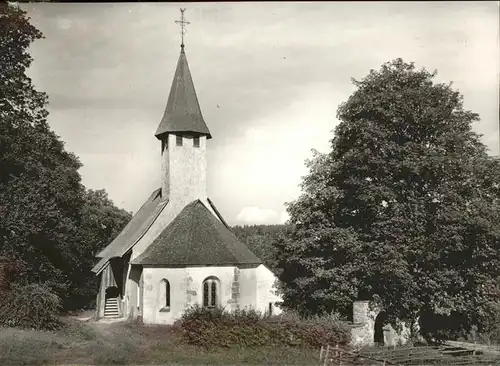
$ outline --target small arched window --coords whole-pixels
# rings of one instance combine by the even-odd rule
[[[170,291],[170,284],[168,280],[164,279],[160,282],[159,301],[159,305],[160,311],[169,311],[170,309],[171,298],[169,297],[171,296]]]
[[[217,278],[212,276],[207,278],[203,283],[203,306],[209,308],[215,308],[218,304],[218,298],[219,282]]]

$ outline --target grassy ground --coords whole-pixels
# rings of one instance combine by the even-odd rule
[[[225,364],[240,365],[246,364],[287,365],[317,365],[319,361],[319,351],[309,349],[277,347],[245,348],[224,348],[210,351],[202,348],[183,344],[180,339],[179,331],[167,326],[144,326],[139,324],[126,322],[108,323],[81,320],[87,317],[79,315],[80,320],[69,316],[65,320],[66,327],[56,332],[47,332],[23,330],[8,328],[0,328],[0,365],[41,365],[45,364],[76,365],[112,365],[139,364],[184,365],[221,365]],[[387,354],[387,350],[375,348],[362,351],[367,358],[367,364],[372,364],[369,357],[380,359],[380,352]],[[457,364],[456,357],[439,357],[435,356],[441,360],[441,364]],[[391,355],[392,359],[401,358],[402,348]],[[412,349],[412,355],[416,357],[417,349]]]
[[[95,364],[149,364],[176,365],[187,364],[191,365],[224,364],[296,364],[309,365],[318,363],[318,351],[291,348],[227,349],[212,351],[182,344],[177,333],[168,327],[159,326],[149,327],[128,323],[104,324],[67,319],[65,329],[55,332],[28,331],[8,328],[0,330],[0,365],[36,365],[47,364],[84,365]]]

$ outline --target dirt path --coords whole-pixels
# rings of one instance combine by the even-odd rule
[[[100,319],[96,321],[94,318],[95,316],[95,311],[89,310],[91,311],[85,311],[70,315],[67,317],[73,320],[77,320],[81,322],[95,331],[99,338],[106,342],[110,342],[114,341],[118,337],[122,339],[125,333],[123,327],[124,319]]]
[[[85,323],[94,330],[103,338],[111,341],[117,339],[122,339],[127,336],[128,331],[124,329],[123,325],[124,321],[122,320],[110,320],[106,319],[106,320],[103,319],[98,321],[90,320]]]

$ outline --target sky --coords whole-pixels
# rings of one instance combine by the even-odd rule
[[[482,120],[473,126],[494,155],[499,155],[499,11],[497,2],[440,2],[363,2],[163,3],[28,3],[20,5],[46,38],[35,42],[31,50],[34,61],[29,71],[36,87],[49,95],[49,125],[84,164],[81,170],[83,184],[92,189],[104,189],[117,206],[135,213],[152,191],[160,186],[160,142],[153,136],[163,114],[180,50],[179,7],[186,8],[185,16],[190,23],[185,37],[186,53],[203,115],[213,137],[208,145],[208,193],[230,225],[277,224],[287,219],[285,204],[300,196],[300,179],[308,172],[303,162],[312,157],[311,148],[327,153],[337,123],[336,110],[355,90],[350,78],[360,79],[384,63],[399,57],[431,70],[438,70],[437,81],[450,82],[463,93],[465,107],[479,114]]]

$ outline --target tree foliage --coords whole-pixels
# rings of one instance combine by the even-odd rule
[[[4,326],[22,328],[42,330],[54,330],[58,328],[62,325],[59,315],[61,303],[59,297],[53,293],[47,285],[31,284],[26,286],[16,286],[0,300],[0,326]]]
[[[287,225],[252,225],[236,226],[232,228],[232,230],[239,240],[245,244],[253,253],[259,257],[268,268],[275,272],[279,270],[276,265],[275,256],[275,250],[274,243],[277,237],[278,238],[282,231],[287,229]]]
[[[487,155],[487,150],[470,126],[479,119],[478,115],[463,108],[463,97],[449,84],[435,83],[435,74],[398,59],[369,72],[361,81],[353,80],[357,90],[338,108],[338,124],[329,154],[317,154],[308,164],[311,173],[303,179],[303,194],[287,207],[294,229],[290,235],[281,238],[277,244],[277,252],[286,306],[299,309],[303,313],[318,313],[338,309],[349,315],[354,299],[371,299],[374,294],[379,295],[383,306],[392,317],[412,321],[418,318],[429,319],[433,316],[450,316],[460,320],[460,329],[467,329],[472,324],[486,326],[490,307],[498,298],[498,279],[500,275],[500,207],[499,203],[500,161]]]
[[[114,207],[102,191],[86,191],[78,172],[81,165],[76,156],[65,150],[63,141],[50,129],[47,119],[47,95],[36,90],[26,73],[32,61],[28,51],[30,45],[44,36],[31,24],[25,12],[15,5],[1,4],[0,9],[0,254],[4,261],[15,263],[16,273],[13,279],[21,285],[42,284],[48,287],[68,305],[73,295],[87,298],[82,293],[88,293],[91,283],[87,271],[96,251],[109,242],[118,229],[123,226],[129,215]]]
[[[0,237],[2,254],[13,258],[22,264],[19,275],[26,282],[46,282],[60,294],[67,289],[68,283],[65,274],[65,258],[70,254],[72,243],[68,238],[76,233],[75,219],[83,200],[83,190],[77,170],[80,166],[78,159],[72,154],[65,151],[63,144],[50,129],[47,122],[47,96],[43,93],[36,91],[26,72],[32,60],[27,50],[32,42],[42,37],[41,33],[32,26],[22,10],[15,6],[5,4],[1,6],[0,27],[0,41],[2,52],[0,58],[0,157]]]

